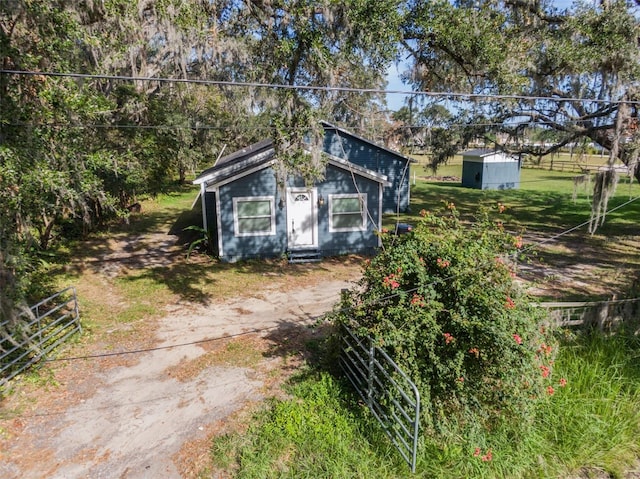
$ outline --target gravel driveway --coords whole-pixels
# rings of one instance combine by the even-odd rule
[[[39,402],[16,417],[5,422],[0,439],[0,478],[185,478],[185,461],[180,452],[189,444],[200,440],[204,447],[200,454],[206,454],[210,438],[224,420],[250,402],[262,399],[270,375],[264,373],[266,363],[283,360],[266,355],[254,365],[238,365],[227,362],[208,364],[205,359],[223,338],[260,337],[278,331],[294,330],[312,322],[315,317],[329,310],[338,299],[340,290],[351,285],[344,281],[329,281],[322,284],[287,292],[265,289],[251,297],[216,305],[183,307],[174,305],[159,322],[156,335],[158,341],[151,350],[129,356],[124,365],[111,368],[99,368],[101,358],[82,359],[68,365],[61,384],[52,389],[50,401]],[[73,376],[74,367],[83,372]]]

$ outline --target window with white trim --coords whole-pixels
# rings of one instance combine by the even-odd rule
[[[233,198],[234,226],[235,232],[235,236],[261,236],[274,235],[276,230],[275,225],[275,199],[271,196],[259,196],[255,197],[239,197]]]
[[[329,195],[329,213],[330,223],[329,228],[330,232],[338,232],[361,231],[366,230],[366,218],[365,211],[367,198],[365,194],[338,194],[336,195]]]

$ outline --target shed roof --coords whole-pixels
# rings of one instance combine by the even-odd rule
[[[480,148],[478,149],[474,149],[465,151],[461,153],[462,156],[483,157],[501,153],[505,153],[504,152],[499,150],[493,149]]]

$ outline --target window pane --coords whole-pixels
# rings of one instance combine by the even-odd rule
[[[238,223],[239,233],[271,232],[271,220],[270,216],[265,218],[239,218]]]
[[[352,212],[356,212],[360,213],[360,198],[333,198],[333,213]]]
[[[240,218],[244,217],[257,216],[270,216],[271,212],[270,201],[266,200],[260,200],[258,201],[239,201],[237,204],[237,211]]]
[[[333,216],[333,227],[337,229],[348,228],[362,228],[362,215],[359,213],[351,213],[349,214],[342,214]]]

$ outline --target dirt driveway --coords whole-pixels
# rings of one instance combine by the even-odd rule
[[[336,280],[285,292],[268,286],[241,299],[208,305],[183,304],[170,306],[158,322],[153,343],[144,345],[147,351],[123,356],[92,357],[59,363],[55,372],[55,384],[44,396],[40,391],[37,400],[28,398],[26,406],[18,391],[8,402],[22,403],[20,413],[0,422],[0,478],[167,478],[194,477],[206,462],[211,438],[220,431],[233,413],[275,392],[273,369],[291,368],[293,350],[283,346],[315,332],[309,325],[338,300],[340,289],[351,286],[348,281]]]

